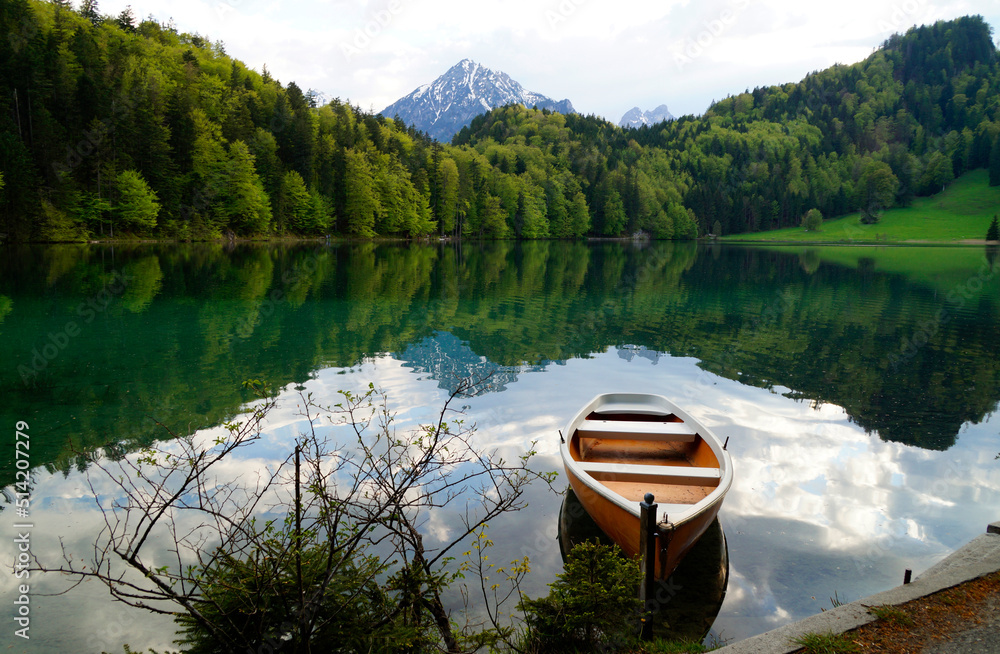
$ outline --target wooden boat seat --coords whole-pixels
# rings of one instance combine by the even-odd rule
[[[596,462],[578,462],[581,468],[599,481],[616,481],[643,482],[657,484],[716,485],[721,478],[721,470],[716,467],[701,467],[623,464]]]
[[[683,422],[643,422],[604,420],[586,420],[577,429],[577,436],[586,438],[617,439],[644,441],[662,441],[666,440],[684,442],[694,442],[697,436],[696,432]]]

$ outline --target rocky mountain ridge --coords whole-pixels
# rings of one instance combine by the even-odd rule
[[[638,107],[633,107],[630,111],[626,112],[620,121],[619,126],[625,128],[638,128],[644,125],[651,125],[676,118],[669,111],[665,104],[663,104],[651,110],[643,111]]]
[[[502,71],[496,71],[465,58],[432,82],[419,87],[379,112],[384,116],[391,118],[397,116],[405,122],[425,132],[438,141],[448,142],[463,127],[469,124],[473,118],[494,108],[511,104],[520,104],[561,113],[574,113],[575,109],[569,100],[556,101],[542,94],[525,90],[522,85]]]

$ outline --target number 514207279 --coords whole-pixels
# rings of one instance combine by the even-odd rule
[[[21,495],[27,493],[29,489],[30,449],[30,438],[28,433],[29,425],[23,421],[16,422],[15,453],[16,460],[15,465],[17,469],[15,474],[17,481],[15,485],[18,491],[20,491],[17,504],[21,505]],[[25,505],[28,498],[25,497]]]

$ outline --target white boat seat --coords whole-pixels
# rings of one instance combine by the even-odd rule
[[[587,438],[618,439],[644,441],[662,441],[693,442],[698,434],[684,422],[662,422],[587,420],[577,427],[578,436]]]
[[[721,470],[716,467],[671,466],[655,465],[639,465],[616,463],[592,462],[579,462],[580,467],[598,481],[642,482],[660,484],[707,485],[717,485],[721,477]]]
[[[599,415],[630,414],[638,414],[665,417],[671,414],[664,412],[663,407],[648,403],[640,402],[627,402],[617,401],[604,404],[595,412]]]

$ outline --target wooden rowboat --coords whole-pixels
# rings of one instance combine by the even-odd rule
[[[717,437],[692,417],[662,396],[636,393],[613,393],[598,395],[570,421],[562,433],[561,455],[570,484],[588,513],[600,527],[628,556],[635,557],[639,555],[639,504],[649,492],[658,504],[656,516],[657,550],[654,572],[657,578],[665,580],[714,520],[731,485],[733,474],[731,457]]]

